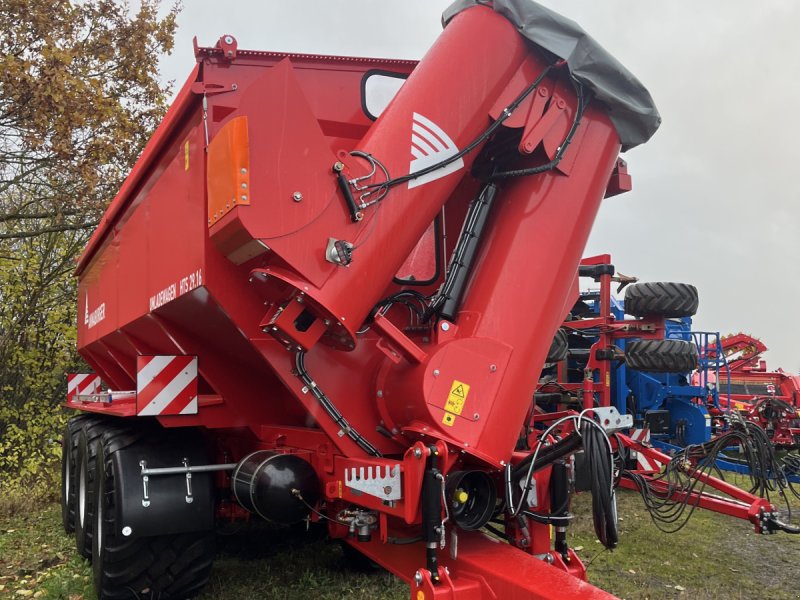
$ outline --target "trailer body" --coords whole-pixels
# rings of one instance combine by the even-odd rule
[[[197,64],[79,260],[78,349],[96,374],[74,379],[67,405],[90,414],[67,431],[65,478],[78,484],[73,518],[80,550],[92,558],[101,599],[131,586],[123,569],[107,569],[114,548],[145,547],[160,536],[203,549],[211,518],[169,519],[188,505],[212,508],[214,519],[238,519],[251,512],[272,521],[324,520],[330,532],[411,583],[413,598],[610,597],[585,582],[585,569],[566,541],[565,527],[531,513],[568,505],[570,452],[544,450],[545,462],[518,446],[534,389],[553,336],[574,299],[580,258],[602,199],[630,189],[630,178],[618,152],[648,139],[661,120],[640,83],[574,25],[532,3],[498,1],[491,7],[462,1],[447,13],[445,30],[421,62],[243,51],[227,34],[212,48],[196,48]],[[152,583],[167,597],[199,590],[211,559],[180,583]],[[503,524],[503,543],[481,531],[495,514],[495,502],[519,506]],[[547,18],[541,35],[505,9],[507,3]],[[599,418],[590,424],[598,436],[613,428]],[[564,436],[583,424],[567,421]]]

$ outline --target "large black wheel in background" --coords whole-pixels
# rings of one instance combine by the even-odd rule
[[[93,490],[95,475],[94,471],[96,446],[100,436],[113,420],[107,418],[95,416],[89,416],[81,420],[72,436],[73,450],[75,457],[73,474],[74,504],[74,524],[76,547],[79,553],[86,558],[91,558],[92,521],[94,506]]]
[[[631,285],[626,288],[624,307],[627,314],[638,317],[657,316],[668,318],[677,318],[691,316],[697,312],[699,301],[698,292],[695,286],[683,283],[663,282],[646,282]]]
[[[625,351],[625,359],[628,367],[639,371],[673,373],[690,372],[698,367],[698,351],[694,343],[679,340],[665,339],[663,340],[636,340],[627,343]]]
[[[187,599],[196,596],[207,583],[215,552],[213,532],[202,532],[141,537],[126,536],[124,531],[119,531],[116,513],[117,503],[115,481],[120,479],[120,474],[116,472],[120,463],[113,460],[114,453],[135,443],[156,444],[157,433],[145,431],[133,424],[109,429],[98,443],[95,459],[95,481],[94,496],[97,500],[93,514],[92,561],[93,577],[99,600],[127,600],[131,598]]]
[[[75,516],[76,460],[77,449],[75,443],[75,435],[86,415],[80,415],[70,419],[64,428],[62,440],[61,487],[61,507],[62,523],[66,534],[74,533]]]
[[[553,363],[565,360],[568,354],[568,339],[566,331],[562,328],[559,328],[556,333],[547,354],[546,363]]]

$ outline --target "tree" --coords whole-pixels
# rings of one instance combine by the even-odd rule
[[[65,373],[80,362],[75,352],[75,282],[72,276],[74,260],[166,110],[169,89],[158,80],[158,56],[171,51],[179,6],[175,3],[163,18],[159,16],[159,0],[144,0],[134,15],[126,3],[110,0],[0,0],[0,165],[0,475],[35,476],[40,464],[58,452],[51,442],[58,437],[63,415],[53,408],[65,398]]]
[[[47,231],[91,230],[166,109],[166,91],[158,80],[158,57],[172,49],[178,6],[174,6],[165,18],[159,20],[157,0],[144,0],[137,15],[130,17],[128,5],[111,0],[87,0],[73,3],[66,0],[0,0],[0,142],[0,224],[4,224],[0,239],[31,237]]]

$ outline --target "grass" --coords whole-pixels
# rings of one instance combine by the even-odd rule
[[[612,552],[603,551],[592,530],[588,494],[575,499],[576,520],[570,530],[570,543],[589,566],[589,581],[625,599],[735,599],[768,598],[777,600],[800,597],[795,571],[800,561],[800,538],[782,534],[763,536],[755,534],[749,524],[725,516],[697,510],[685,529],[669,535],[656,530],[636,493],[619,491],[620,546]],[[238,532],[219,537],[219,555],[208,587],[201,600],[296,599],[300,600],[349,598],[390,600],[408,598],[408,586],[383,571],[367,574],[350,570],[339,546],[325,541],[320,533],[299,534],[254,523]],[[15,503],[6,499],[0,509],[0,599],[36,598],[68,600],[89,600],[95,598],[88,563],[76,556],[73,539],[62,532],[59,505],[21,500]]]

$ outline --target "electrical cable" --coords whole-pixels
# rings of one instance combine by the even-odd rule
[[[736,413],[731,413],[731,430],[708,442],[688,446],[676,454],[665,466],[663,472],[648,478],[638,473],[625,471],[624,476],[632,480],[641,494],[653,522],[662,532],[673,533],[684,527],[699,504],[706,485],[705,477],[713,472],[717,458],[729,446],[739,446],[744,458],[743,462],[749,466],[750,487],[748,491],[770,502],[770,492],[778,492],[787,505],[787,514],[791,519],[791,507],[786,494],[788,488],[796,497],[800,496],[786,476],[776,457],[774,447],[763,429],[755,423],[746,420]],[[770,525],[789,533],[800,533],[800,529],[772,518]]]
[[[291,494],[302,503],[311,511],[315,514],[322,519],[327,520],[332,522],[346,527],[350,527],[350,524],[330,517],[319,511],[304,499],[300,490],[294,488],[291,490]]]
[[[535,167],[505,171],[499,171],[494,173],[490,179],[494,180],[533,175],[543,173],[556,167],[562,159],[564,154],[571,143],[576,132],[581,122],[586,106],[583,84],[576,79],[572,78],[576,91],[578,100],[578,105],[576,109],[572,124],[564,140],[557,150],[552,160],[545,164]]]
[[[592,500],[592,511],[594,528],[598,539],[604,547],[611,549],[617,546],[618,540],[616,500],[614,486],[614,458],[613,453],[607,451],[604,441],[608,440],[604,430],[593,427],[588,426],[594,421],[584,420],[581,428],[581,432],[586,460],[586,468],[590,475],[590,485]]]
[[[585,448],[586,440],[583,436],[584,432],[584,423],[588,428],[597,430],[604,443],[604,447],[607,452],[608,461],[605,465],[608,469],[607,475],[599,476],[607,485],[607,496],[613,499],[614,494],[613,459],[613,449],[610,441],[604,429],[592,419],[584,416],[593,409],[586,409],[578,415],[568,415],[557,420],[544,431],[539,437],[540,441],[532,455],[525,459],[527,463],[527,470],[521,482],[521,493],[518,502],[514,502],[514,493],[511,481],[518,478],[513,473],[519,473],[520,466],[512,470],[511,465],[507,465],[505,472],[505,480],[506,507],[511,517],[516,517],[521,513],[526,498],[531,488],[532,476],[537,465],[541,465],[537,460],[541,450],[553,432],[564,424],[571,421],[575,424],[577,434],[581,439]],[[608,501],[604,501],[603,505],[605,512],[599,517],[605,519],[612,515],[608,505]],[[595,458],[595,464],[598,469],[605,467],[596,453]],[[592,451],[597,453],[597,438],[593,438],[594,445]],[[610,541],[614,536],[605,535],[605,539]],[[598,493],[606,494],[598,488]]]
[[[567,63],[560,61],[544,68],[537,78],[510,104],[505,108],[497,119],[462,150],[451,156],[430,166],[415,172],[379,183],[363,186],[368,189],[389,189],[395,186],[418,178],[440,169],[462,158],[473,151],[492,135],[511,115],[530,94],[535,91],[552,69],[560,67]]]
[[[341,429],[342,432],[349,437],[363,450],[368,454],[379,457],[383,455],[357,431],[349,423],[311,377],[305,367],[304,363],[305,351],[298,351],[295,356],[295,363],[297,374],[311,393],[312,393],[326,412]]]
[[[425,312],[428,307],[428,298],[416,290],[401,290],[379,301],[371,310],[368,316],[357,333],[362,334],[368,330],[376,315],[381,312],[384,314],[396,303],[403,304],[409,308],[410,316],[415,316],[421,321]],[[412,304],[410,300],[415,300],[417,304]]]

